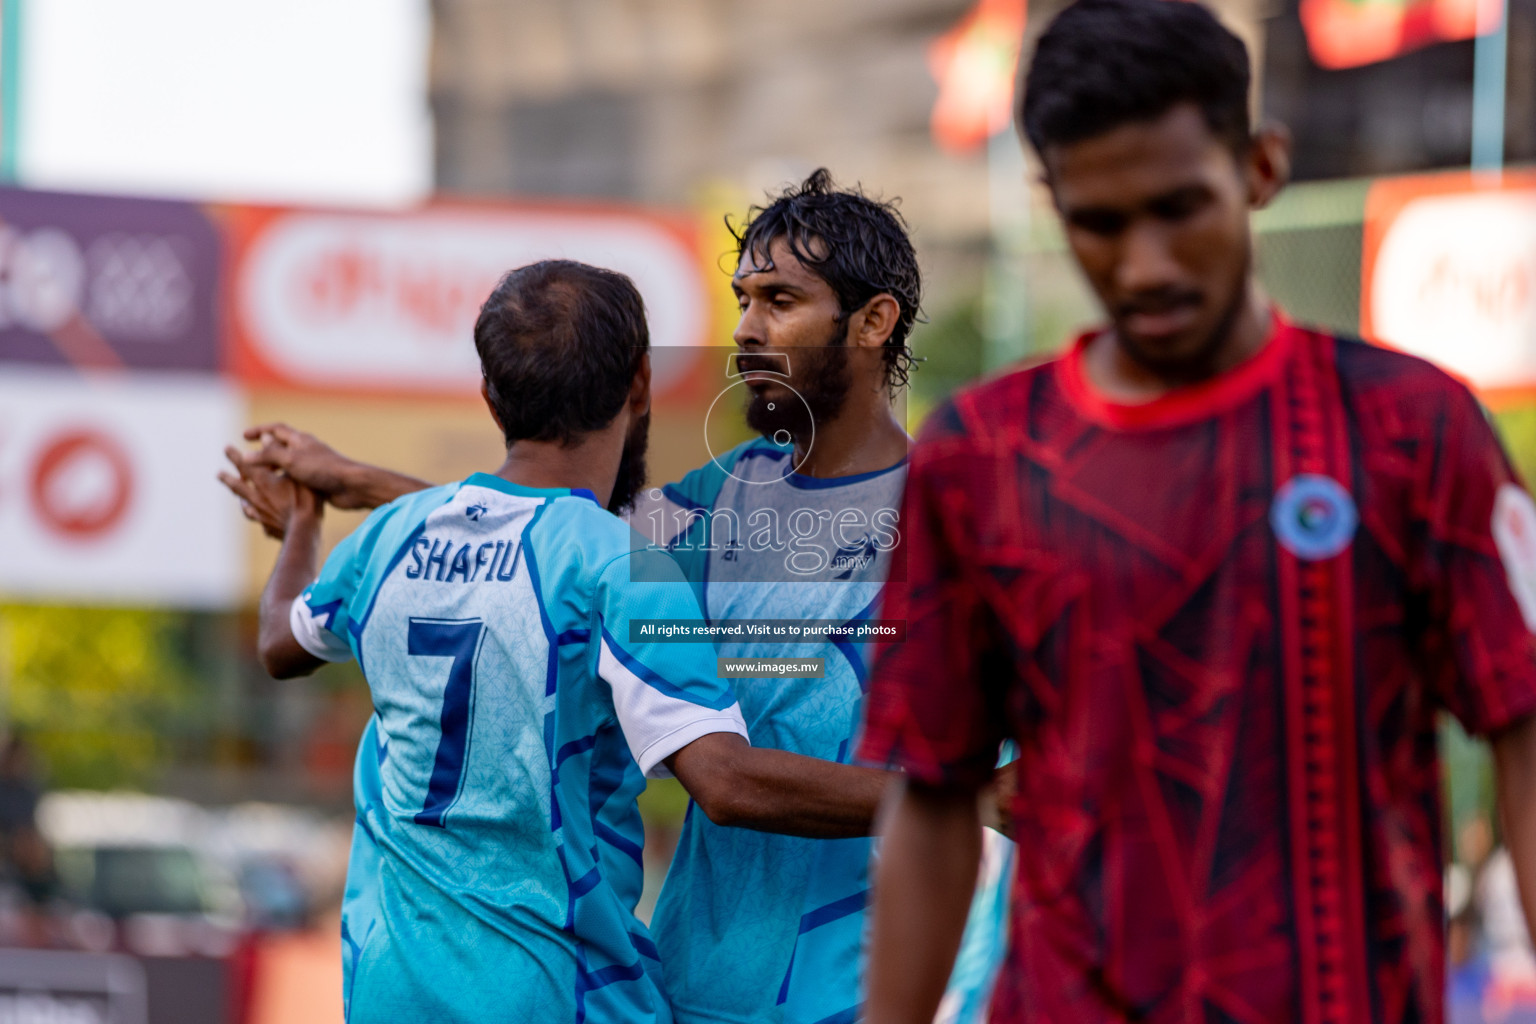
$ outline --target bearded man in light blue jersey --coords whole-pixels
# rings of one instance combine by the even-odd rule
[[[325,662],[358,659],[375,706],[354,770],[357,818],[343,910],[345,1008],[349,1021],[529,1021],[604,1024],[667,1024],[672,1018],[656,946],[633,912],[641,891],[643,835],[636,800],[648,777],[675,775],[712,821],[824,837],[867,835],[870,808],[889,779],[885,773],[749,746],[739,706],[707,643],[638,642],[629,628],[634,617],[697,617],[695,594],[674,563],[606,510],[628,504],[642,475],[650,376],[644,305],[624,276],[566,261],[548,261],[507,274],[485,304],[475,329],[488,405],[507,442],[506,459],[496,471],[404,495],[373,512],[316,570],[321,500],[308,488],[229,452],[239,473],[222,479],[284,543],[262,600],[259,648],[264,667],[277,678],[306,674]]]
[[[694,586],[706,617],[717,625],[756,620],[791,620],[832,626],[832,638],[803,643],[730,638],[719,646],[721,657],[821,659],[824,675],[814,678],[771,676],[733,680],[752,743],[846,764],[861,716],[870,635],[859,629],[878,625],[878,595],[885,580],[902,581],[901,565],[893,563],[909,438],[894,409],[912,361],[908,336],[920,313],[920,273],[912,244],[895,206],[834,186],[823,169],[758,209],[738,235],[738,263],[732,283],[740,305],[735,366],[748,424],[763,436],[727,452],[673,484],[640,493],[629,519],[635,529],[671,552]],[[682,1021],[805,1024],[856,1019],[871,847],[869,838],[814,840],[722,827],[691,808],[652,922],[675,1012]],[[426,486],[423,482],[345,460],[308,435],[275,425],[259,429],[273,440],[258,458],[319,490],[341,507],[367,507]],[[980,1020],[1002,941],[999,913],[977,918],[950,1003],[955,1021]],[[993,864],[991,873],[1005,892],[1008,872]],[[1006,840],[992,840],[1006,861]],[[977,897],[988,907],[996,890]]]

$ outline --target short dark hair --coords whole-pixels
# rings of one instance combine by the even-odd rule
[[[1239,151],[1252,140],[1249,110],[1250,64],[1245,45],[1200,3],[1175,0],[1076,0],[1051,22],[1039,39],[1025,82],[1019,121],[1033,148],[1043,157],[1048,145],[1080,142],[1130,123],[1155,120],[1183,102],[1197,104],[1212,132]]]
[[[886,380],[893,387],[905,387],[915,360],[908,341],[912,327],[921,317],[921,275],[908,230],[895,201],[880,201],[867,196],[860,188],[838,189],[827,168],[818,168],[803,182],[772,197],[768,206],[750,208],[747,222],[738,230],[727,217],[727,226],[736,240],[738,264],[749,252],[760,266],[770,266],[769,249],[773,242],[783,237],[797,259],[830,286],[839,299],[842,322],[878,294],[888,293],[898,302],[898,321],[885,345]]]
[[[650,344],[643,300],[631,280],[623,274],[568,260],[548,260],[518,268],[504,275],[482,307],[473,331],[491,404],[501,422],[508,445],[520,440],[574,442],[584,434],[607,426],[621,411]]]

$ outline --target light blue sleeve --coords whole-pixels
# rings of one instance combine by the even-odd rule
[[[352,641],[367,614],[372,595],[429,512],[451,498],[460,485],[451,484],[407,495],[375,510],[330,552],[317,578],[292,605],[289,622],[296,640],[311,654],[326,661],[348,661],[355,655]]]
[[[703,619],[693,592],[676,564],[665,553],[652,548],[628,552],[610,560],[599,575],[595,597],[598,624],[599,674],[611,687],[616,715],[636,762],[649,777],[668,776],[663,760],[703,735],[729,731],[747,737],[747,729],[729,682],[717,677],[716,651],[709,641],[668,642],[659,635],[645,633],[643,619]]]
[[[315,657],[331,662],[348,661],[354,656],[347,639],[353,599],[359,588],[371,533],[370,524],[374,524],[382,510],[375,510],[364,523],[341,541],[327,557],[318,577],[293,603],[290,614],[290,625],[296,641]]]

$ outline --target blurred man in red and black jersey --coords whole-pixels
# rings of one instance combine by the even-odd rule
[[[1272,200],[1288,178],[1289,144],[1283,129],[1250,127],[1245,48],[1200,5],[1149,0],[1080,0],[1045,31],[1028,74],[1021,113],[1075,256],[1110,321],[1055,360],[967,390],[932,415],[912,458],[903,521],[909,588],[891,588],[882,618],[909,620],[908,641],[883,648],[873,671],[862,756],[908,772],[879,861],[868,1018],[871,1024],[930,1020],[959,937],[976,864],[975,798],[1005,736],[1020,743],[1016,821],[1019,857],[1008,958],[993,1009],[994,1021],[1362,1024],[1440,1021],[1444,965],[1436,715],[1442,708],[1493,741],[1504,822],[1531,918],[1536,896],[1536,512],[1473,396],[1437,368],[1408,356],[1293,325],[1266,300],[1253,276],[1249,212]]]

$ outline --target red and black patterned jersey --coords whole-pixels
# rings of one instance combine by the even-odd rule
[[[1082,369],[1083,340],[1063,358],[966,390],[931,416],[911,459],[902,528],[909,582],[889,589],[882,618],[907,620],[907,639],[877,652],[861,757],[903,769],[925,784],[973,786],[987,778],[1005,736],[1019,742],[1018,857],[1008,959],[994,1001],[993,1021],[1068,1024],[1139,1021],[1187,1024],[1399,1024],[1442,1020],[1444,957],[1436,713],[1446,708],[1475,733],[1494,732],[1536,711],[1536,514],[1474,397],[1437,368],[1402,354],[1277,322],[1268,344],[1233,372],[1142,405],[1114,405],[1095,392]]]

